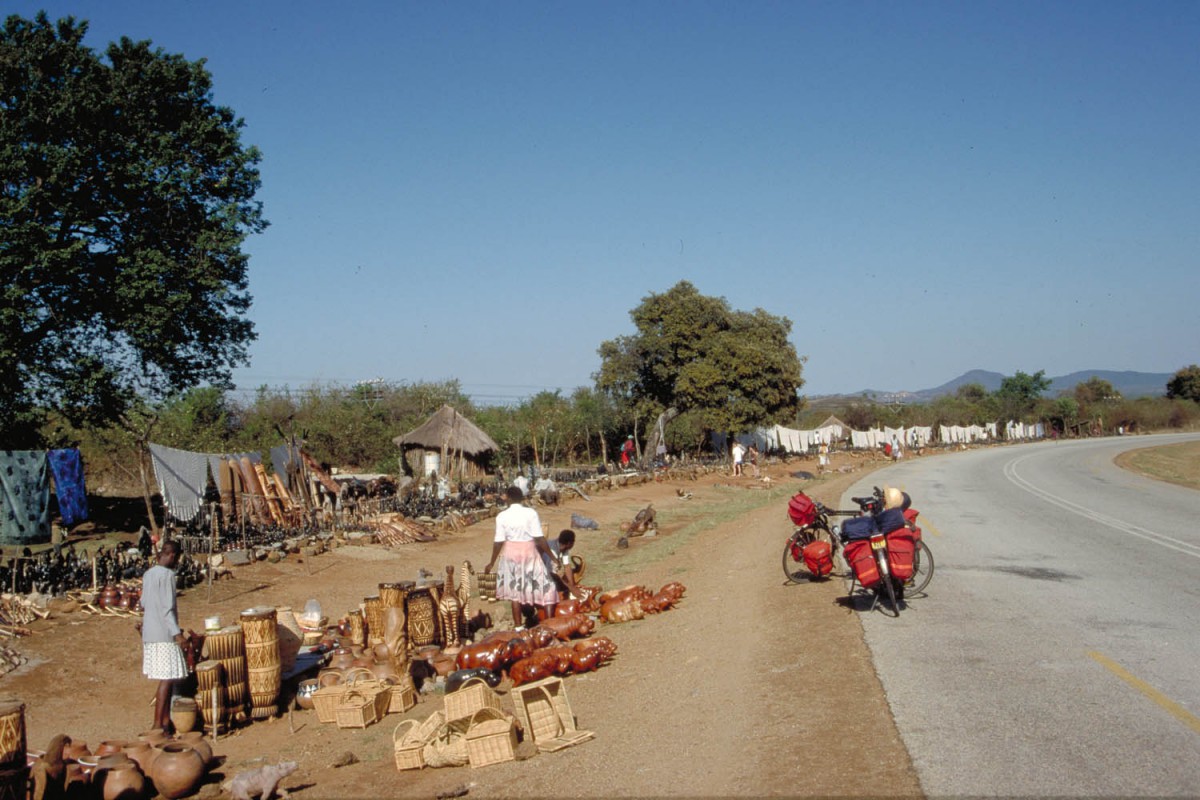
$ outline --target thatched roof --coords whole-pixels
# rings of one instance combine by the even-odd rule
[[[440,450],[444,448],[473,455],[500,448],[484,431],[448,405],[444,405],[422,425],[406,434],[394,438],[393,442],[399,447],[418,446],[428,450]]]

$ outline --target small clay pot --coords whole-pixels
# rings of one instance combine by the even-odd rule
[[[77,760],[90,758],[92,754],[86,742],[72,740],[71,744],[67,745],[64,749],[63,754],[65,758]]]
[[[170,736],[161,729],[156,728],[144,732],[138,735],[138,739],[149,744],[154,747],[158,747],[170,741]]]
[[[187,733],[194,730],[199,716],[198,708],[195,699],[179,697],[173,701],[170,712],[170,719],[177,733]]]
[[[143,774],[136,764],[131,761],[127,761],[123,764],[99,769],[96,778],[100,783],[102,800],[140,800],[146,796],[147,792],[146,780]]]
[[[194,793],[200,785],[206,770],[203,756],[188,744],[181,742],[169,742],[161,747],[161,751],[154,763],[152,779],[159,793],[170,800],[176,800]]]
[[[335,669],[340,671],[348,669],[355,664],[355,655],[349,650],[342,648],[333,653],[329,664],[330,668]]]
[[[317,681],[320,688],[337,685],[342,683],[343,677],[342,671],[337,669],[326,669],[321,671],[318,675]]]
[[[200,754],[204,761],[206,767],[211,766],[214,760],[214,755],[211,745],[202,732],[196,731],[195,732],[185,733],[177,737],[180,741],[190,746]]]
[[[96,749],[93,755],[98,758],[121,753],[123,749],[129,742],[118,740],[105,740],[100,743]]]
[[[153,763],[159,753],[158,749],[147,742],[141,740],[128,744],[124,750],[125,754],[138,765],[144,775],[150,775]]]

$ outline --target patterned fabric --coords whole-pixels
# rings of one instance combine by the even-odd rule
[[[181,450],[155,444],[149,444],[151,459],[165,506],[171,515],[182,522],[191,521],[199,512],[207,483],[208,469],[208,455]]]
[[[50,537],[48,460],[45,451],[7,451],[0,451],[0,542],[11,544],[30,544],[48,541]]]
[[[178,680],[186,677],[188,673],[186,661],[182,650],[179,645],[173,642],[151,642],[143,644],[143,672],[146,677],[155,680]]]
[[[504,544],[496,566],[496,599],[513,601],[540,606],[558,603],[559,596],[553,576],[533,541],[516,542],[510,541]]]
[[[55,492],[61,517],[64,525],[71,526],[88,518],[88,509],[83,466],[79,450],[75,448],[48,451],[49,467],[54,477]]]

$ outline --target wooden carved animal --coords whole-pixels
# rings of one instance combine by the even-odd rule
[[[293,761],[285,761],[278,764],[265,766],[241,773],[236,776],[222,788],[227,788],[234,800],[251,800],[256,797],[260,800],[272,800],[278,790],[280,797],[288,797],[287,791],[279,788],[279,781],[297,771],[298,763]]]
[[[556,616],[548,619],[537,627],[549,629],[557,639],[565,641],[574,637],[585,637],[591,634],[594,629],[594,622],[585,614],[575,614],[570,616]]]
[[[553,662],[547,659],[528,657],[513,664],[509,671],[509,677],[514,685],[521,685],[553,676]]]
[[[572,670],[572,662],[575,652],[573,648],[566,646],[558,646],[539,651],[534,655],[544,654],[549,661],[553,663],[553,672],[557,675],[566,675]]]
[[[681,599],[686,591],[686,587],[682,583],[676,582],[669,582],[660,589],[660,593],[667,593],[675,596],[677,599]]]
[[[608,623],[619,623],[642,619],[645,615],[638,600],[629,600],[622,602],[609,602],[602,605],[600,612],[601,619]]]
[[[555,609],[555,616],[561,617],[581,613],[581,601],[577,599],[572,598],[564,600],[560,600]]]
[[[576,651],[572,651],[571,664],[572,670],[577,673],[588,672],[597,669],[605,659],[601,651],[593,649],[594,650]]]
[[[456,656],[456,665],[458,669],[465,669],[484,668],[496,672],[500,671],[504,666],[504,654],[508,647],[509,640],[491,641],[486,639],[481,642],[464,646]]]
[[[33,765],[30,775],[32,790],[30,797],[34,800],[64,800],[66,793],[66,778],[67,770],[63,755],[64,748],[71,744],[71,738],[63,734],[59,734],[52,739],[46,750],[46,754]],[[20,796],[24,797],[23,789]]]
[[[601,593],[597,598],[598,603],[601,605],[611,602],[622,602],[633,599],[639,599],[650,596],[651,592],[644,586],[631,585],[618,590]]]
[[[572,646],[578,652],[583,652],[589,650],[597,650],[605,654],[605,659],[610,659],[616,654],[618,649],[616,644],[608,636],[597,636],[577,641]]]

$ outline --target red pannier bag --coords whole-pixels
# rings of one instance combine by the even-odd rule
[[[906,581],[912,578],[914,570],[915,539],[912,532],[906,528],[901,528],[886,535],[888,562],[889,568],[893,576],[902,581]]]
[[[856,540],[846,543],[844,550],[844,556],[854,573],[857,580],[863,587],[868,589],[874,586],[880,579],[877,565],[868,540]]]
[[[814,503],[808,496],[801,492],[792,497],[788,505],[788,512],[789,516],[795,525],[799,527],[804,527],[815,521],[816,517],[816,508]]]
[[[922,529],[915,523],[919,512],[914,509],[910,508],[904,511],[905,520],[912,531],[913,537],[916,542],[920,541],[922,537]]]
[[[815,541],[806,545],[801,551],[805,565],[816,577],[823,577],[829,575],[833,568],[830,545],[823,541]]]

